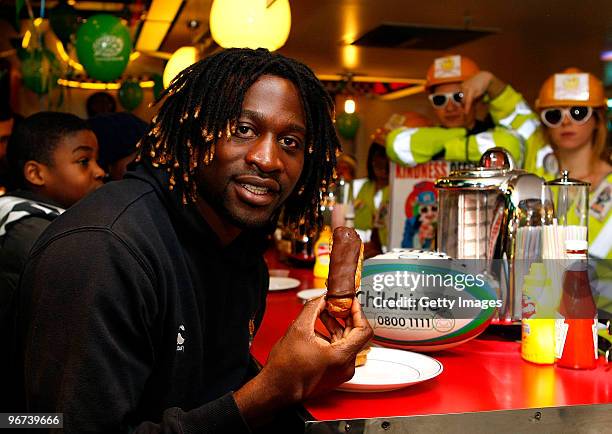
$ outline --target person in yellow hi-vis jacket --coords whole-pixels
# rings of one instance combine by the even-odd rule
[[[549,180],[559,177],[561,170],[569,170],[570,177],[591,183],[589,222],[590,256],[600,258],[612,258],[612,190],[612,166],[610,162],[610,153],[606,146],[607,126],[605,112],[607,102],[602,83],[593,75],[574,68],[569,68],[561,73],[553,74],[542,85],[536,105],[537,114],[529,107],[519,95],[506,88],[490,105],[490,113],[495,123],[516,131],[525,142],[525,169]],[[464,92],[466,107],[490,85],[486,74],[473,78],[469,91]]]
[[[561,170],[569,170],[570,177],[591,183],[591,190],[589,200],[589,253],[592,257],[612,259],[612,166],[610,162],[610,151],[607,147],[607,128],[606,109],[607,101],[601,81],[591,74],[583,72],[575,68],[571,68],[547,78],[542,87],[535,105],[542,122],[542,140],[539,144],[533,143],[536,147],[533,171],[546,179],[556,178]]]
[[[435,59],[427,73],[425,88],[440,124],[440,127],[410,128],[402,128],[394,130],[386,137],[387,152],[391,160],[401,164],[412,166],[438,158],[443,158],[450,161],[478,162],[483,152],[497,145],[507,149],[520,166],[523,161],[523,142],[519,134],[503,125],[497,124],[489,117],[483,121],[476,118],[476,102],[486,95],[489,100],[490,110],[500,103],[497,98],[501,95],[511,95],[513,99],[523,101],[522,96],[500,80],[487,71],[481,71],[474,61],[464,56],[454,55]],[[470,98],[469,105],[463,104],[466,96]]]
[[[533,171],[546,179],[556,178],[561,170],[569,170],[570,177],[590,183],[588,228],[589,252],[597,276],[592,282],[593,289],[597,295],[597,304],[601,318],[610,317],[612,310],[612,269],[610,259],[612,259],[612,166],[610,162],[610,151],[607,146],[607,126],[606,111],[607,101],[601,81],[591,74],[583,72],[574,67],[548,77],[542,86],[535,105],[542,122],[539,132],[529,144],[534,147],[536,158],[532,163]]]
[[[591,74],[583,72],[575,68],[570,68],[560,73],[554,74],[545,81],[540,90],[536,105],[537,115],[524,102],[504,93],[497,98],[504,103],[496,106],[491,105],[491,113],[495,121],[516,131],[523,137],[526,145],[525,169],[549,180],[558,178],[561,170],[569,170],[570,177],[591,183],[589,223],[590,256],[600,258],[612,258],[612,187],[612,166],[610,162],[610,153],[606,146],[607,127],[605,112],[607,102],[601,81]]]

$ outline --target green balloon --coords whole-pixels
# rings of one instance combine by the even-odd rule
[[[78,58],[90,77],[102,81],[112,81],[121,76],[129,61],[132,44],[128,28],[122,24],[120,20],[114,16],[106,14],[99,14],[91,17],[81,26],[77,32],[76,48]]]
[[[140,105],[143,99],[143,92],[138,82],[125,80],[122,84],[119,90],[119,100],[122,106],[129,111],[133,110]]]
[[[41,49],[39,48],[27,53],[21,63],[21,67],[23,82],[25,87],[40,95],[46,94],[52,89],[57,86],[57,81],[60,76],[61,70],[60,64],[52,52],[47,49]]]
[[[49,11],[49,21],[52,29],[60,41],[65,44],[70,41],[70,38],[72,34],[76,33],[78,26],[78,16],[75,9],[64,1],[59,3],[58,5]]]
[[[154,98],[157,100],[161,94],[164,89],[163,84],[163,79],[161,75],[159,74],[153,74],[151,77],[154,83],[153,91],[154,95]]]
[[[336,121],[336,125],[338,132],[343,138],[348,139],[352,139],[356,136],[360,123],[360,119],[355,113],[351,114],[343,113],[337,117]]]

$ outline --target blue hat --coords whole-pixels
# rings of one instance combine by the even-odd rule
[[[436,203],[436,200],[434,192],[430,191],[424,191],[420,193],[419,193],[417,197],[417,202],[421,205],[431,205]]]

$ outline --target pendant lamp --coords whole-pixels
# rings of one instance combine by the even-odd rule
[[[289,35],[291,23],[291,14],[288,0],[214,0],[211,8],[210,19],[210,28],[213,39],[223,48],[250,48],[254,49],[262,47],[272,51],[276,50],[284,45]]]
[[[191,46],[185,46],[176,50],[169,59],[163,73],[163,82],[164,88],[168,87],[173,79],[182,71],[196,62],[198,57],[196,48]]]

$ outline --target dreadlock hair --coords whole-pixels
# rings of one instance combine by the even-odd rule
[[[199,61],[179,74],[157,100],[155,105],[165,98],[157,115],[152,119],[149,131],[139,143],[140,152],[138,159],[148,159],[153,166],[166,170],[169,175],[169,188],[179,194],[184,204],[196,201],[197,189],[194,173],[199,164],[208,165],[213,161],[217,142],[223,138],[228,139],[235,133],[237,121],[241,113],[244,96],[250,87],[263,75],[274,75],[291,81],[299,92],[305,115],[306,127],[304,165],[301,176],[293,192],[285,203],[283,215],[285,223],[305,231],[321,224],[320,205],[335,175],[336,157],[341,153],[341,147],[333,125],[334,107],[332,99],[310,68],[300,62],[261,48],[256,50],[248,49],[228,49]]]

